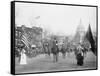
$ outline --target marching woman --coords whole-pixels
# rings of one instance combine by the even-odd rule
[[[84,57],[82,49],[83,50],[84,50],[81,45],[80,43],[77,48],[77,52],[76,57],[77,61],[77,65],[82,66],[84,63]]]
[[[23,64],[27,64],[26,59],[25,49],[23,48],[22,48],[20,61],[20,64],[25,65]]]

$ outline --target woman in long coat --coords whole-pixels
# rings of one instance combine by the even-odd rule
[[[82,66],[84,63],[84,57],[82,49],[83,50],[84,50],[80,44],[79,44],[77,48],[76,58],[77,60],[77,65]]]

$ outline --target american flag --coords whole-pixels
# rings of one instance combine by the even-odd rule
[[[29,35],[30,34],[26,34],[25,31],[24,31],[22,35],[21,40],[25,45],[27,48],[30,48]]]

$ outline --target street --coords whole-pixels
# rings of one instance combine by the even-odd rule
[[[59,53],[58,62],[54,63],[53,60],[53,55],[49,56],[44,54],[42,54],[32,58],[27,58],[27,64],[25,65],[16,64],[15,68],[15,72],[16,74],[21,73],[28,73],[43,72],[56,71],[75,70],[91,69],[96,69],[96,65],[97,67],[96,62],[96,56],[91,52],[87,52],[87,54],[85,58],[84,59],[84,65],[82,66],[77,66],[75,56],[73,52],[69,54],[67,52],[66,57],[64,60],[61,53]]]

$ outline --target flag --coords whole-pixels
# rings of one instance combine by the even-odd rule
[[[96,55],[97,51],[95,45],[95,41],[94,41],[91,29],[90,25],[90,23],[87,31],[85,37],[90,43],[91,47],[91,51]]]
[[[25,45],[27,48],[31,48],[28,46],[30,46],[28,38],[28,36],[24,31],[21,38],[21,40]]]

